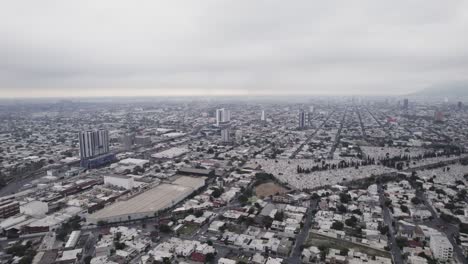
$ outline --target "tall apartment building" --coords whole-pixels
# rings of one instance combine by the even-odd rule
[[[442,235],[431,235],[430,240],[430,248],[432,252],[435,259],[443,261],[449,260],[452,258],[453,254],[453,248],[450,242],[446,236]]]
[[[230,115],[230,110],[223,108],[216,110],[216,126],[220,126],[223,123],[230,122],[231,114]]]
[[[105,154],[109,152],[109,134],[107,130],[102,129],[95,131],[85,131],[79,133],[80,153],[80,157],[83,161],[83,159],[88,159],[99,156]]]
[[[224,127],[221,131],[221,139],[223,143],[227,143],[231,142],[230,133],[230,128],[228,127]]]
[[[135,143],[135,134],[133,133],[126,133],[121,137],[121,141],[122,145],[125,150],[130,150]]]
[[[96,131],[85,131],[79,133],[80,153],[80,165],[85,168],[95,168],[115,161],[115,154],[111,153],[109,147],[109,131],[101,129]]]
[[[305,111],[303,111],[301,110],[299,114],[299,122],[298,127],[300,128],[304,128],[306,125],[306,115]]]

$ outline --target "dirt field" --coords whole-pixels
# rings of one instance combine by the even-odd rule
[[[255,188],[255,192],[258,197],[265,197],[279,193],[285,193],[287,190],[279,185],[276,184],[272,182],[268,182],[270,183],[265,183],[260,185]]]

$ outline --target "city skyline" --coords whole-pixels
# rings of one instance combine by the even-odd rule
[[[21,0],[2,3],[0,10],[0,207],[0,264],[363,264],[468,264],[468,0],[362,0],[352,1],[210,0],[136,1],[120,0],[42,1]]]
[[[268,264],[335,263],[367,263],[371,264],[457,262],[465,263],[468,250],[468,207],[466,187],[468,183],[468,109],[466,100],[450,100],[438,97],[428,100],[412,97],[340,97],[308,97],[300,101],[283,96],[278,100],[235,100],[224,98],[175,100],[154,99],[16,100],[0,105],[0,241],[2,258],[11,261],[19,258],[21,263],[72,263],[193,263],[232,264],[249,263]]]

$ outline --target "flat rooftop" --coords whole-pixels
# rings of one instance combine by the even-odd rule
[[[92,219],[103,219],[134,214],[153,212],[172,206],[174,202],[178,202],[181,197],[185,197],[204,184],[205,178],[203,177],[196,177],[198,178],[184,176],[179,178],[171,184],[161,184],[149,190],[124,201],[119,201],[108,206],[88,216]]]

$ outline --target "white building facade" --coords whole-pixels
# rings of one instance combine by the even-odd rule
[[[216,126],[220,126],[220,124],[228,122],[230,122],[231,114],[230,115],[230,110],[223,108],[216,110]]]
[[[134,188],[135,184],[134,182],[134,178],[133,178],[129,176],[124,176],[117,175],[113,176],[104,176],[104,184],[107,185],[115,186],[124,188],[128,190]]]
[[[446,261],[451,259],[453,255],[453,248],[450,242],[446,236],[442,235],[432,235],[430,238],[430,248],[432,252],[435,259],[443,261]]]
[[[81,159],[86,159],[91,158],[108,153],[109,151],[109,134],[108,130],[101,129],[96,131],[88,131],[80,132],[79,135],[80,151],[80,155]]]

